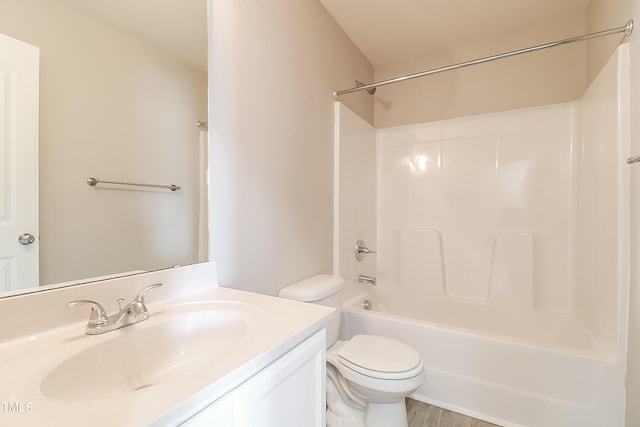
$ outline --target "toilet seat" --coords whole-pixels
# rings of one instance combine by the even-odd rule
[[[337,350],[337,361],[345,367],[362,375],[373,378],[387,380],[401,380],[415,377],[423,373],[423,363],[418,353],[410,346],[402,342],[386,337],[370,335],[356,335]]]

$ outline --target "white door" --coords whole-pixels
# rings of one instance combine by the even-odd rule
[[[39,285],[38,257],[38,150],[39,116],[38,112],[39,92],[39,48],[10,37],[0,34],[0,292],[35,287]]]

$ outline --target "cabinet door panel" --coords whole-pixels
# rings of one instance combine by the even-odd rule
[[[215,426],[224,427],[231,427],[235,426],[233,418],[233,395],[231,393],[217,400],[205,409],[181,425],[191,427],[211,427]]]
[[[321,335],[315,335],[259,373],[251,381],[251,385],[240,392],[236,398],[236,413],[239,419],[244,418],[241,426],[266,427],[277,427],[324,426],[325,408],[325,335],[323,330]]]
[[[326,337],[324,328],[233,390],[187,421],[183,425],[192,427],[325,427],[325,421]]]

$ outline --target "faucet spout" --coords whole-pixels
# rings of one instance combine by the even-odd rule
[[[370,286],[375,286],[377,285],[377,281],[375,276],[359,275],[358,278],[358,282],[361,283],[366,283],[372,285]]]

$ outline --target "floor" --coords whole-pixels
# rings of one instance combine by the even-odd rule
[[[479,420],[453,412],[410,399],[407,399],[407,410],[409,427],[497,427],[494,424]]]

